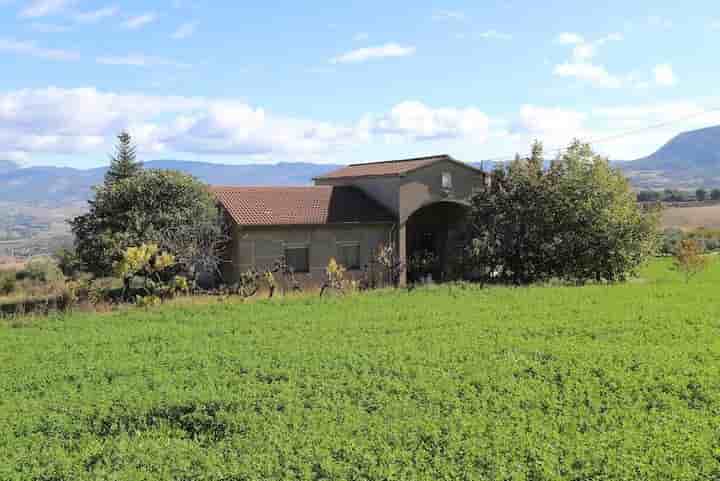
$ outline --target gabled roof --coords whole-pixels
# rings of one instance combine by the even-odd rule
[[[439,162],[452,162],[476,171],[481,172],[480,170],[468,164],[459,161],[448,155],[436,155],[430,156],[407,159],[355,164],[350,165],[331,172],[327,174],[317,177],[316,180],[363,177],[392,176],[397,176],[406,174],[433,164]]]
[[[246,187],[212,186],[211,190],[232,218],[238,225],[249,226],[294,225],[316,225],[346,223],[393,223],[396,217],[384,207],[358,189],[350,186],[273,187]]]

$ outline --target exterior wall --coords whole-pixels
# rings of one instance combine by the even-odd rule
[[[482,184],[486,180],[483,174],[452,162],[439,162],[411,173],[404,178],[399,190],[399,223],[404,224],[411,215],[422,207],[438,202],[446,201],[467,202],[471,198],[473,190]],[[446,192],[442,187],[442,175],[446,172],[452,175],[452,189]]]
[[[374,251],[380,244],[388,242],[393,226],[388,224],[363,224],[359,225],[280,226],[244,227],[235,226],[232,237],[231,250],[228,254],[228,262],[223,272],[225,283],[237,282],[241,273],[254,267],[261,268],[270,266],[284,254],[285,245],[307,245],[309,249],[310,274],[296,274],[296,278],[304,283],[321,283],[324,278],[324,272],[331,258],[338,256],[338,242],[357,242],[360,247],[360,266],[368,264]],[[348,271],[352,275],[358,275],[360,271]]]
[[[337,179],[320,179],[316,180],[316,185],[333,185],[337,186],[344,185],[351,185],[358,188],[385,207],[396,216],[399,212],[400,204],[399,191],[403,181],[403,177],[390,177],[376,177]]]

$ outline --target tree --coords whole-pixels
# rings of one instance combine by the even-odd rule
[[[180,228],[192,231],[196,229],[202,230],[208,237],[220,232],[219,212],[214,198],[205,185],[191,176],[176,171],[164,170],[143,170],[130,177],[121,179],[96,189],[94,199],[89,202],[90,208],[89,212],[70,221],[75,238],[75,250],[88,271],[98,276],[112,275],[113,264],[121,259],[127,248],[152,243],[176,256],[176,250],[186,252],[190,249],[183,249],[182,240],[176,240],[176,244],[165,246],[167,232]],[[193,271],[192,266],[186,264],[181,267],[186,271]]]
[[[696,200],[700,202],[702,202],[706,200],[707,196],[707,192],[706,190],[701,188],[696,190]]]
[[[142,165],[136,160],[136,148],[129,133],[123,130],[118,136],[118,143],[116,147],[116,154],[111,157],[111,163],[109,168],[105,175],[105,184],[108,185],[133,176],[142,171]]]
[[[710,260],[704,253],[704,247],[700,241],[693,239],[685,239],[681,241],[675,253],[674,260],[675,268],[684,275],[686,283],[689,283],[690,279],[703,271],[708,267]]]
[[[620,172],[610,167],[608,161],[594,153],[589,145],[575,141],[567,151],[552,162],[547,170],[543,170],[542,145],[535,143],[531,158],[513,161],[509,167],[494,170],[489,185],[483,186],[474,198],[470,217],[472,238],[469,250],[471,262],[486,278],[522,284],[556,278],[581,283],[591,280],[615,281],[624,279],[635,271],[655,249],[658,217],[653,210],[645,211],[639,206],[627,180]]]
[[[710,196],[711,200],[718,201],[716,200],[720,200],[720,189],[713,189],[711,192]]]

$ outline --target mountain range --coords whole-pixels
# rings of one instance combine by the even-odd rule
[[[650,156],[630,162],[619,162],[615,164],[623,170],[637,188],[667,188],[720,187],[720,126],[716,126],[679,134]],[[66,167],[23,167],[11,161],[0,160],[0,202],[27,203],[38,205],[52,205],[75,204],[86,200],[91,192],[92,186],[101,183],[106,167],[83,170]],[[312,182],[312,178],[341,166],[340,165],[307,163],[250,164],[234,165],[174,160],[154,160],[144,163],[145,168],[175,169],[189,173],[209,184],[232,185],[307,185]]]

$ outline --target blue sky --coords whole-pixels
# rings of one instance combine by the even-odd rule
[[[48,164],[90,167],[105,163],[117,132],[127,127],[138,141],[143,159],[168,158],[230,162],[304,161],[349,163],[445,152],[471,162],[526,152],[532,139],[541,139],[549,149],[564,145],[575,137],[594,141],[665,121],[673,125],[595,144],[596,149],[612,158],[625,160],[647,155],[679,131],[720,123],[718,85],[720,66],[716,60],[720,37],[720,4],[712,1],[678,2],[641,1],[573,2],[422,2],[276,2],[198,1],[0,0],[0,156],[30,165]]]

